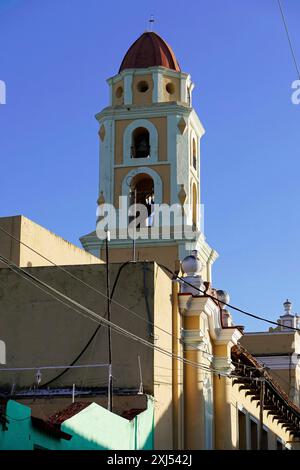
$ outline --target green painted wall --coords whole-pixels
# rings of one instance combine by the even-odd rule
[[[65,448],[70,449],[93,449],[112,450],[116,449],[120,450],[145,449],[153,449],[153,445],[154,423],[153,418],[154,410],[152,397],[148,397],[147,406],[147,410],[143,412],[130,421],[112,413],[106,409],[94,403],[89,406],[76,415],[64,422],[61,427],[62,431],[70,434],[74,437],[69,441],[65,441]]]
[[[35,429],[31,423],[31,409],[13,400],[9,400],[7,404],[7,410],[6,410],[8,421],[8,431],[4,431],[0,427],[0,449],[11,450],[33,450],[35,445],[49,449],[61,449],[62,440],[55,439],[50,436]]]
[[[49,435],[34,428],[31,423],[31,408],[11,400],[7,402],[8,431],[4,431],[0,427],[0,449],[11,450],[32,450],[36,447],[54,450],[116,450],[153,449],[154,435],[154,414],[153,399],[148,396],[147,409],[130,421],[110,412],[96,403],[93,403],[73,417],[65,421],[61,426],[61,430],[73,436],[70,441],[54,438]]]
[[[28,450],[33,448],[29,439],[30,434],[31,420],[30,421],[31,414],[31,410],[27,407],[20,404],[14,401],[10,400],[7,405],[7,417],[9,421],[8,427],[8,431],[3,431],[0,426],[0,449],[12,450],[16,449],[23,450]]]

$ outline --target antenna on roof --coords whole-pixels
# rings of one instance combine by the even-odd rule
[[[76,402],[75,401],[75,382],[72,387],[72,403]]]
[[[143,386],[143,382],[142,371],[140,355],[138,355],[139,374],[140,376],[140,384],[138,394],[140,395],[144,393]]]
[[[155,21],[153,13],[152,15],[151,13],[150,18],[148,21],[149,23],[149,31],[153,31],[153,26]]]

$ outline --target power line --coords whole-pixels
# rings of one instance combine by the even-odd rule
[[[122,269],[128,264],[135,263],[132,261],[127,261],[121,265],[119,270],[109,299],[108,295],[91,285],[87,283],[63,267],[59,265],[30,246],[11,234],[0,226],[0,231],[1,231],[39,256],[72,278],[95,292],[116,305],[124,309],[138,318],[147,323],[150,324],[160,331],[161,331],[172,337],[175,337],[179,342],[180,339],[168,331],[159,326],[155,325],[152,321],[143,317],[127,307],[116,301],[113,298],[119,275]],[[85,347],[83,351],[84,352],[95,337],[98,330],[96,330]],[[198,350],[207,355],[212,357],[214,355],[196,347],[194,348]],[[81,352],[78,358],[73,361],[74,364],[82,354]],[[100,324],[98,328],[102,327]]]
[[[0,231],[1,231],[39,256],[74,279],[107,299],[107,297],[104,293],[85,282],[69,271],[61,266],[58,265],[50,259],[16,237],[6,230],[0,227]],[[232,305],[228,303],[223,302],[221,303],[236,311],[250,317],[276,326],[280,326],[286,329],[297,331],[300,331],[300,329],[298,328],[288,326],[279,324],[279,323],[251,313],[239,308]],[[219,302],[217,298],[194,286],[183,278],[179,276],[168,268],[162,264],[158,263],[159,266],[167,271],[171,274],[173,278],[175,277],[182,282],[183,282],[201,293],[209,297],[213,300]],[[110,301],[140,318],[144,321],[148,321],[142,317],[137,314],[125,306],[116,301],[112,299]],[[173,335],[160,327],[156,326],[156,328],[172,336]],[[127,262],[124,264],[131,263],[132,262]],[[153,325],[155,324],[151,322]]]
[[[0,372],[7,371],[33,371],[40,370],[59,369],[63,369],[67,367],[74,369],[79,368],[90,368],[107,367],[110,365],[108,364],[100,363],[102,364],[92,364],[76,365],[72,366],[60,365],[42,366],[30,367],[22,367],[4,368],[0,368]]]
[[[1,227],[0,226],[0,230],[43,258],[56,267],[87,287],[93,290],[102,296],[106,297],[105,294],[100,291],[89,284],[84,282],[79,278],[64,268],[58,265],[48,258],[43,255],[12,235]],[[183,278],[179,276],[164,265],[159,264],[159,266],[166,270],[171,274],[173,278],[175,277],[182,282],[197,290],[201,293],[206,295],[219,303],[219,301],[216,297],[209,295],[204,291],[197,288]],[[243,310],[233,306],[231,304],[223,303],[227,306],[244,314],[269,323],[279,326],[280,324],[252,314]],[[140,318],[145,322],[149,322],[149,320],[144,319],[144,318],[126,307],[118,302],[114,301],[112,302],[125,309],[134,315]],[[84,352],[87,348],[95,336],[102,324],[100,324],[90,339],[83,351]],[[162,331],[171,336],[176,336],[171,333],[157,326],[155,327]],[[47,385],[57,379],[69,369],[64,370],[62,374],[48,382],[47,381]],[[210,358],[214,356],[207,352],[200,349],[201,352],[210,356]],[[82,351],[72,363],[74,364],[82,354]],[[299,331],[299,329],[291,327],[285,327],[285,328]],[[114,292],[116,285],[115,281],[112,291],[112,296]],[[123,268],[127,264],[131,262],[126,262],[120,267]],[[118,277],[120,273],[121,269],[119,269],[116,280],[117,281]],[[207,365],[207,370],[212,371]],[[155,324],[150,321],[153,326]],[[181,340],[180,339],[176,337],[177,340]],[[91,318],[85,315],[87,318]],[[112,298],[109,299],[112,301]],[[66,304],[68,307],[70,306]]]
[[[28,248],[42,257],[55,266],[60,269],[73,278],[95,291],[102,296],[107,297],[102,292],[86,283],[79,278],[60,266],[56,265],[55,263],[38,252],[29,246],[12,236],[14,238],[21,243],[23,243]],[[188,283],[185,279],[179,276],[165,266],[159,265],[166,270],[171,274],[173,278],[176,277],[177,279],[211,298],[219,303],[218,299],[213,296],[209,295],[204,291],[200,289],[196,288],[192,284]],[[279,324],[258,316],[251,314],[229,304],[223,304],[238,311],[245,314],[255,318],[278,326]],[[121,304],[114,301],[114,303],[127,310],[131,313],[142,319],[143,321],[147,321],[142,317]],[[202,370],[215,373],[215,374],[222,375],[217,371],[212,369],[206,366],[202,365]],[[98,329],[102,325],[100,324],[84,350],[86,349],[96,334]],[[158,327],[158,328],[171,336],[174,336],[165,330]],[[0,227],[0,229],[8,235],[11,236],[11,234]],[[285,328],[296,330],[300,330],[290,327]],[[211,356],[212,355],[202,350],[202,352]],[[90,319],[92,319],[89,316],[83,315]],[[61,299],[56,299],[63,303]],[[66,305],[70,308],[69,304],[64,304]],[[116,286],[115,282],[113,290]],[[168,354],[172,354],[168,350]],[[120,270],[117,275],[118,278]],[[48,295],[48,291],[43,291],[46,292]],[[83,312],[77,312],[81,314]],[[151,322],[153,325],[155,324]],[[76,360],[72,363],[76,362]],[[59,377],[62,375],[61,373]],[[128,263],[123,263],[126,264]],[[185,358],[180,358],[183,359]]]
[[[71,363],[71,365],[74,365],[80,358],[88,348],[89,346],[92,342],[101,328],[103,324],[99,324],[94,332],[84,347]],[[124,268],[129,262],[128,261],[123,263],[122,264],[119,268],[116,276],[114,282],[111,292],[110,299],[110,303],[111,301],[113,296],[119,279],[121,273]],[[61,378],[69,369],[67,368],[64,370],[58,375],[50,380],[45,384],[44,383],[44,387],[48,385]],[[104,315],[106,317],[107,313],[106,311]]]
[[[201,289],[196,287],[174,272],[167,267],[159,263],[157,264],[171,274],[172,274],[173,279],[175,277],[182,282],[191,287],[195,290],[201,293],[215,301],[219,304],[225,305],[234,310],[245,315],[267,323],[282,327],[291,330],[300,332],[299,328],[283,325],[279,323],[251,313],[241,309],[223,301],[221,303],[218,298],[213,296],[209,294],[205,291]]]
[[[249,378],[247,377],[227,374],[217,369],[212,368],[203,364],[193,362],[184,358],[180,356],[175,355],[171,352],[162,348],[158,347],[139,337],[137,339],[149,346],[153,349],[158,349],[158,351],[170,357],[173,357],[181,362],[185,363],[192,366],[203,370],[206,372],[213,373],[216,375],[235,379],[238,378]],[[12,268],[9,264],[9,261],[4,259],[6,258],[0,255],[0,260],[9,266],[15,273],[20,275],[21,277],[30,282],[36,287],[78,313],[82,314],[82,312],[71,306],[57,297],[43,289],[39,286],[35,284],[20,273]],[[58,291],[42,281],[41,281],[28,273],[26,273],[22,268],[16,267],[27,274],[38,282],[46,285],[50,290],[54,290],[63,297],[67,297],[71,302],[74,302],[79,305],[85,310],[90,310]],[[124,336],[137,336],[132,333],[124,329],[128,334]],[[102,321],[104,318],[92,311],[94,315],[98,316]],[[84,314],[83,316],[94,321],[97,321],[92,318]],[[252,380],[258,380],[258,378],[253,377]],[[63,366],[62,368],[68,367],[73,368],[68,366]],[[33,370],[37,370],[36,366]],[[115,332],[122,334],[118,331]],[[111,322],[114,326],[116,325]],[[108,322],[106,319],[106,323]],[[103,326],[107,326],[106,324]]]
[[[300,79],[300,70],[297,61],[295,52],[293,46],[290,34],[288,28],[286,18],[283,9],[282,5],[281,0],[277,0],[278,2],[279,7],[281,15],[286,33],[289,45],[293,60],[299,79]]]
[[[0,226],[0,231],[1,231],[36,254],[66,274],[79,282],[90,289],[102,296],[108,301],[108,296],[103,292],[87,283],[63,267],[57,264],[53,261],[28,245],[1,227]],[[110,301],[122,308],[130,312],[140,318],[144,321],[149,322],[146,320],[141,316],[136,313],[127,307],[112,299],[113,294],[116,286],[116,283],[115,283],[110,296]],[[168,332],[162,328],[158,326],[156,328],[172,336],[172,334]],[[126,265],[134,262],[130,261],[126,261],[121,267],[121,268]],[[117,277],[120,275],[118,271]],[[155,324],[151,322],[153,325]]]
[[[234,378],[245,378],[238,376],[232,376],[216,369],[211,368],[198,363],[195,363],[179,356],[175,355],[171,352],[155,345],[122,328],[112,322],[110,322],[93,311],[84,306],[57,290],[47,284],[24,270],[5,258],[4,256],[0,255],[0,259],[14,272],[19,275],[24,279],[32,283],[36,287],[78,313],[93,321],[98,321],[70,305],[59,297],[56,297],[51,293],[35,284],[36,281],[39,285],[40,284],[69,302],[70,303],[78,307],[99,320],[107,326],[108,325],[113,328],[116,332],[141,343],[166,355],[194,367],[199,368],[207,372],[213,373],[219,376]],[[97,365],[75,366],[44,366],[44,368],[62,368],[97,367],[101,366],[98,363]],[[194,288],[194,286],[178,276],[166,267],[165,268],[177,278]],[[212,296],[208,295],[208,296],[215,300],[218,300]],[[33,368],[29,368],[31,370],[36,370],[37,366]],[[257,378],[252,378],[252,380],[260,380]],[[232,306],[224,302],[225,305]],[[28,368],[22,368],[24,370],[28,370]],[[196,288],[196,289],[203,293],[201,290]],[[14,368],[17,370],[21,368]]]
[[[0,259],[14,272],[30,282],[35,286],[40,288],[41,287],[34,283],[36,282],[45,288],[50,290],[51,293],[46,290],[42,289],[44,292],[54,298],[79,314],[84,313],[78,309],[82,309],[86,313],[82,315],[89,319],[102,322],[106,326],[110,325],[114,331],[155,350],[169,357],[173,357],[178,360],[184,363],[204,370],[208,372],[212,372],[218,375],[229,376],[222,371],[211,368],[208,366],[188,360],[180,356],[175,355],[170,351],[167,350],[148,341],[110,321],[110,322],[105,318],[59,291],[46,283],[37,278],[16,265],[7,259],[2,255],[0,255]]]
[[[85,282],[69,271],[61,266],[58,265],[50,259],[16,237],[1,227],[0,228],[1,231],[26,247],[39,256],[82,284],[91,289],[108,300],[108,297],[104,293]],[[280,326],[286,329],[296,331],[300,331],[300,329],[298,328],[282,325],[279,323],[251,313],[227,303],[223,302],[221,303],[236,311],[250,317],[276,326]],[[111,293],[110,301],[146,322],[150,323],[159,330],[171,336],[175,336],[173,334],[156,325],[152,322],[144,318],[127,307],[112,299],[112,297],[117,283],[115,283]],[[209,297],[213,300],[219,302],[217,298],[196,287],[174,272],[164,265],[158,263],[158,265],[174,277],[189,286],[203,294]],[[95,332],[84,350],[85,350],[94,338],[97,332],[96,330]],[[211,354],[206,352],[207,351],[199,350],[203,353],[212,356]],[[128,264],[132,262],[127,262],[124,265]],[[181,339],[176,337],[177,341]],[[72,362],[75,363],[76,359]],[[119,273],[118,271],[117,278]]]
[[[10,262],[1,255],[0,254],[0,259],[14,272],[38,288],[43,292],[55,299],[67,307],[75,311],[88,319],[89,319],[98,323],[98,321],[73,307],[72,308],[69,304],[58,297],[52,294],[51,294],[40,286],[35,284],[32,280],[27,278],[26,275],[43,284],[54,291],[55,289],[31,275],[18,266],[14,265],[17,269],[21,270],[25,275],[22,274],[15,269],[10,266]],[[199,368],[208,372],[212,372],[220,375],[220,371],[211,369],[209,366],[204,366],[206,365],[202,364],[201,368],[199,363],[192,363],[192,361],[188,361],[192,366],[199,366]],[[186,359],[179,356],[174,356],[170,351],[166,351],[174,357],[183,362],[186,363],[187,361]],[[62,374],[54,379],[43,385],[46,386],[53,381],[58,379]],[[104,320],[105,318],[98,315],[100,319]],[[155,350],[155,346],[150,343],[148,344],[153,346]],[[64,297],[68,297],[63,295],[65,294],[59,293]],[[108,327],[105,323],[104,326]],[[94,312],[96,316],[97,314]],[[99,326],[103,324],[101,323]]]

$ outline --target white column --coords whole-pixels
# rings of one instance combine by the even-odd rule
[[[130,72],[124,75],[124,104],[132,104],[132,82],[133,76],[131,72]]]
[[[159,71],[155,70],[152,74],[153,82],[153,88],[152,99],[153,103],[160,102],[162,102],[163,101],[162,96],[162,85],[163,87],[162,73]]]
[[[187,79],[185,77],[181,77],[180,84],[180,99],[181,101],[186,103],[188,101],[187,98]]]

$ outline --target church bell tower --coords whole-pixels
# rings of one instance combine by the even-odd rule
[[[115,209],[118,217],[116,233],[109,242],[111,262],[122,262],[128,260],[154,260],[174,269],[176,261],[197,250],[204,267],[202,275],[204,280],[211,281],[211,265],[218,255],[205,241],[200,206],[200,141],[205,131],[192,105],[193,84],[190,75],[182,71],[171,47],[155,32],[144,32],[130,47],[124,57],[117,74],[107,80],[109,86],[110,98],[109,106],[96,115],[99,125],[100,155],[100,168],[98,209],[111,204]],[[96,231],[82,237],[81,242],[85,249],[95,255],[105,259],[103,239],[99,238]],[[140,216],[134,239],[128,235],[127,222],[135,221],[130,210],[119,216],[125,205],[130,207],[142,204],[146,209],[144,218]],[[159,222],[155,229],[154,219]],[[170,216],[165,215],[171,207]],[[169,229],[170,236],[165,236]],[[138,232],[140,237],[136,238]]]

